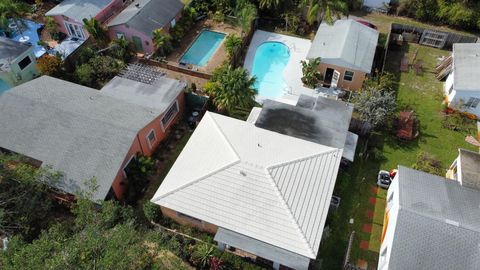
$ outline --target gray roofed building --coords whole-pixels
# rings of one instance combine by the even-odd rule
[[[0,147],[29,157],[41,161],[43,166],[49,165],[64,174],[64,178],[56,187],[73,194],[81,188],[86,180],[95,177],[99,186],[92,199],[104,200],[138,132],[159,115],[155,110],[105,95],[97,90],[47,76],[44,76],[16,87],[0,96]]]
[[[62,15],[80,22],[85,18],[88,19],[95,17],[95,16],[112,2],[112,0],[64,0],[57,5],[52,9],[48,11],[45,15],[48,16]]]
[[[32,47],[33,46],[29,45],[3,37],[0,37],[0,63],[4,62],[5,61],[11,61],[24,53]],[[1,70],[2,66],[0,66]]]
[[[183,8],[184,7],[183,3],[178,0],[136,0],[126,8],[111,21],[108,24],[109,27],[117,25],[125,24],[151,37],[154,30],[161,28],[170,23]]]
[[[324,145],[341,149],[349,147],[349,151],[344,151],[344,157],[352,161],[353,159],[356,147],[356,141],[353,134],[347,143],[348,130],[353,110],[353,105],[345,102],[321,97],[316,98],[304,95],[300,95],[296,106],[291,105],[271,100],[266,100],[263,105],[261,111],[255,121],[255,126],[298,138]]]
[[[378,269],[391,269],[477,269],[480,265],[480,191],[464,187],[458,182],[400,166],[397,175],[388,191],[387,220],[386,234],[381,248]]]
[[[455,43],[453,46],[453,71],[454,77],[453,81],[455,90],[470,91],[480,91],[480,43]]]
[[[102,88],[101,92],[105,95],[109,96],[155,110],[161,113],[165,111],[176,99],[178,95],[182,92],[185,87],[185,83],[174,79],[163,77],[155,79],[155,81],[153,85],[143,83],[116,76]]]
[[[350,69],[359,70],[367,73],[371,72],[377,44],[379,35],[379,32],[354,20],[349,19],[347,20],[339,20],[335,21],[334,25],[329,25],[323,22],[319,27],[310,49],[307,55],[307,59],[312,59],[320,57],[322,62]]]
[[[458,157],[454,161],[447,172],[446,177],[457,181],[464,186],[475,189],[480,190],[480,153],[468,150],[462,149],[458,149],[459,153]]]

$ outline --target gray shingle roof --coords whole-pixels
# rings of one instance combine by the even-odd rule
[[[89,19],[96,16],[99,12],[109,5],[113,0],[64,0],[52,9],[48,11],[45,15],[48,16],[62,15],[75,20],[80,23],[84,18]]]
[[[185,87],[185,84],[177,80],[164,77],[156,79],[154,85],[151,85],[143,83],[120,77],[115,77],[102,88],[101,92],[106,95],[145,107],[153,109],[161,114],[170,106]]]
[[[260,113],[255,123],[256,126],[283,134],[324,145],[341,149],[345,148],[348,131],[353,109],[352,105],[344,102],[321,97],[315,98],[303,95],[301,95],[296,106],[291,105],[271,100],[265,100]],[[356,152],[354,147],[353,152]]]
[[[367,73],[371,72],[373,62],[379,35],[379,32],[369,27],[352,20],[338,20],[332,25],[322,23],[319,27],[310,49],[307,55],[307,59],[311,59],[321,57],[321,61],[325,63],[356,70],[360,70]]]
[[[400,208],[395,229],[395,234],[389,263],[390,269],[478,269],[480,262],[480,191],[461,186],[458,182],[400,166],[398,172]]]
[[[29,45],[3,37],[0,37],[0,61],[5,60],[11,61],[12,60],[16,58],[32,47],[33,46]]]
[[[454,78],[454,90],[473,91],[480,91],[480,43],[469,43],[465,44],[461,43],[457,43],[453,45],[453,57],[454,65],[453,63],[454,72],[453,70]]]
[[[96,177],[99,187],[94,196],[94,200],[103,200],[109,191],[112,182],[120,168],[133,141],[139,130],[160,115],[150,109],[107,96],[103,95],[97,90],[46,76],[44,76],[9,90],[0,97],[0,147],[25,155],[43,162],[42,166],[51,165],[54,169],[64,173],[64,181],[58,184],[58,188],[74,194],[83,184],[85,180]]]
[[[182,10],[184,5],[178,0],[136,0],[114,18],[108,25],[109,27],[117,25],[126,24],[130,27],[135,29],[151,37],[153,31],[166,25]]]

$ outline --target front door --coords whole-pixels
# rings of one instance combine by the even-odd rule
[[[142,41],[139,37],[135,36],[133,36],[132,39],[135,45],[135,48],[137,52],[143,52]]]
[[[331,88],[337,88],[338,82],[340,77],[340,73],[341,72],[334,70],[331,83]]]
[[[65,25],[69,34],[69,36],[74,37],[81,39],[85,39],[83,28],[82,26],[77,24],[73,24],[69,22],[65,22]]]
[[[330,68],[327,68],[325,73],[323,85],[325,87],[330,87],[332,81],[333,75],[333,74],[335,70]]]

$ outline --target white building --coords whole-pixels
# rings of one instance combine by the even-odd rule
[[[450,107],[469,113],[474,114],[480,118],[480,43],[458,43],[453,45],[453,61],[452,72],[447,78],[444,89],[447,100]]]
[[[429,269],[444,270],[457,269],[472,270],[480,268],[480,191],[463,185],[458,182],[400,166],[397,174],[388,191],[386,208],[378,266],[378,270]]]

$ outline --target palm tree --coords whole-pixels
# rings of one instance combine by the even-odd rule
[[[300,4],[301,7],[308,7],[307,14],[307,23],[312,24],[320,15],[320,21],[324,21],[328,24],[332,25],[334,21],[334,17],[339,18],[343,15],[348,15],[348,4],[343,0],[302,0]]]
[[[20,19],[27,13],[30,11],[30,6],[24,2],[16,0],[0,0],[0,27],[4,29],[8,29],[9,19],[13,19],[19,26],[20,33],[23,23]]]
[[[244,1],[238,1],[237,4],[235,11],[235,16],[237,17],[237,21],[240,26],[242,29],[242,36],[246,33],[250,31],[252,24],[253,20],[255,20],[257,16],[257,10],[255,6],[251,3],[247,1],[243,0]]]
[[[83,20],[84,26],[85,28],[96,41],[101,43],[105,43],[107,36],[106,32],[102,26],[100,24],[95,18],[90,18],[92,19],[88,20],[85,17]]]
[[[163,56],[169,52],[172,48],[171,41],[171,37],[163,32],[162,29],[157,29],[153,31],[153,42],[155,47],[160,50],[162,56]]]
[[[197,246],[192,255],[195,260],[198,261],[198,266],[200,266],[200,269],[205,269],[207,268],[211,258],[213,257],[213,253],[215,249],[213,246],[206,244],[202,244]]]
[[[251,109],[255,104],[255,98],[257,91],[254,87],[256,79],[250,77],[247,71],[241,67],[234,69],[229,66],[224,66],[215,70],[211,79],[205,86],[205,92],[210,95],[215,105],[221,111],[225,111],[230,114],[239,109]]]

